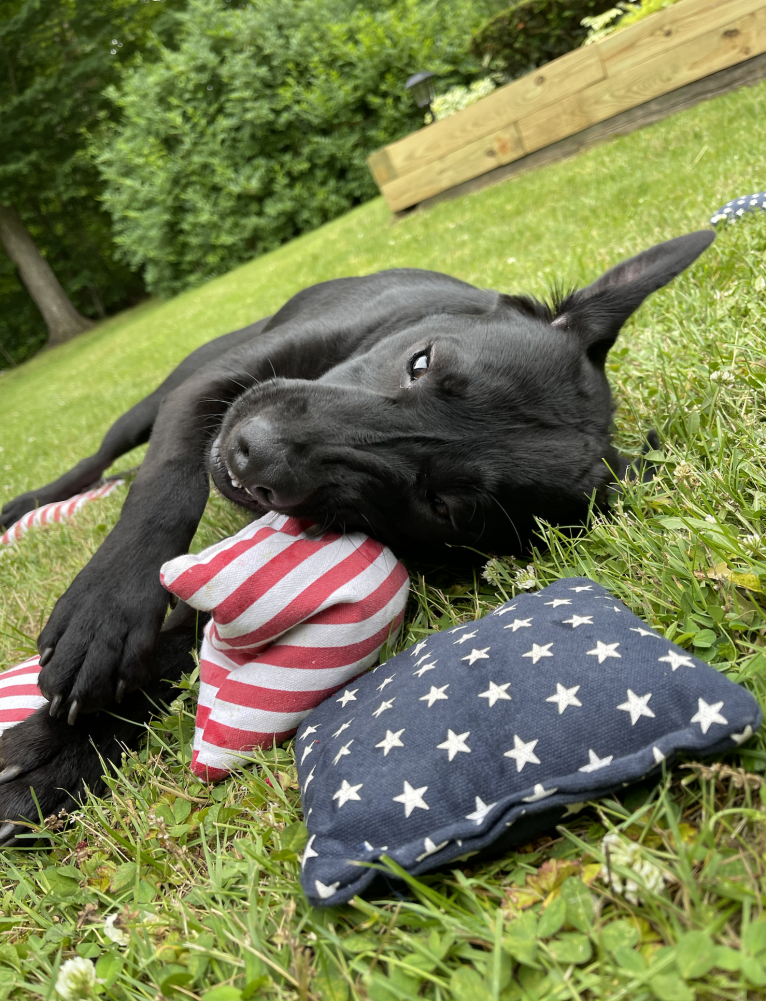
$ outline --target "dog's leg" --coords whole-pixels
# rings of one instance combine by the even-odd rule
[[[73,468],[56,480],[40,488],[26,492],[9,501],[0,512],[0,530],[7,528],[36,507],[67,499],[93,485],[118,457],[148,441],[160,407],[166,396],[202,367],[239,344],[246,343],[259,333],[268,321],[268,317],[258,323],[218,338],[202,346],[186,358],[163,382],[159,387],[124,414],[110,427],[96,453],[82,460]]]
[[[196,645],[206,616],[200,617],[181,602],[178,607],[180,615],[173,614],[167,621],[171,628],[161,633],[153,666],[155,678],[145,691],[131,693],[116,712],[102,711],[80,717],[72,727],[63,719],[52,718],[46,705],[22,723],[5,731],[0,738],[0,847],[15,844],[17,837],[28,829],[21,821],[36,823],[62,810],[72,811],[87,789],[100,793],[105,789],[102,762],[118,763],[124,748],[136,747],[145,733],[145,725],[161,705],[172,698],[174,683],[195,665],[190,652]]]

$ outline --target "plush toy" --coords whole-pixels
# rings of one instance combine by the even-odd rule
[[[213,782],[224,777],[256,747],[270,747],[291,735],[309,711],[376,662],[381,646],[396,635],[401,625],[408,592],[407,571],[386,547],[360,533],[318,532],[312,524],[274,513],[252,523],[237,534],[199,554],[182,556],[163,565],[160,576],[165,587],[197,610],[213,613],[205,629],[200,654],[200,689],[191,770],[199,777]],[[0,675],[0,730],[19,723],[45,702],[38,689],[39,657],[35,657]]]
[[[100,486],[77,495],[66,500],[41,506],[29,512],[7,529],[0,537],[0,545],[16,543],[32,527],[42,527],[49,524],[65,522],[88,502],[107,496],[124,483],[123,479],[118,478],[107,481]]]
[[[721,221],[734,222],[746,213],[758,210],[766,210],[766,190],[731,200],[715,212],[710,219],[710,224],[716,225]]]
[[[319,532],[308,522],[273,514],[260,519],[233,536],[199,554],[182,556],[164,565],[160,576],[165,587],[195,608],[213,614],[205,629],[200,655],[201,683],[191,770],[202,779],[220,780],[255,747],[269,747],[291,735],[310,710],[376,662],[382,645],[399,631],[409,588],[406,570],[386,547],[360,533]]]

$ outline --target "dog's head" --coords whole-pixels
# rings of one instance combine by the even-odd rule
[[[311,519],[323,525],[368,532],[400,551],[432,552],[445,544],[518,554],[527,546],[537,518],[563,525],[583,520],[593,496],[602,504],[607,486],[627,465],[611,445],[612,400],[603,365],[623,323],[649,294],[669,282],[708,246],[715,234],[703,231],[663,243],[613,268],[595,282],[549,306],[527,297],[483,293],[482,308],[464,312],[430,310],[391,327],[383,337],[367,339],[354,353],[315,380],[274,378],[244,393],[230,408],[212,452],[211,471],[221,492],[261,514],[272,509]]]

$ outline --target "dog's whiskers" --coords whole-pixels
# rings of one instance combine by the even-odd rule
[[[511,525],[516,535],[519,545],[520,552],[523,550],[523,541],[513,520],[510,516],[505,508],[495,496],[491,492],[488,496],[501,510]],[[484,528],[483,527],[482,533],[483,535]],[[485,528],[486,526],[486,520],[485,522]]]

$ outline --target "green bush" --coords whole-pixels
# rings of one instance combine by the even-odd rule
[[[499,73],[505,81],[515,79],[580,46],[588,36],[588,28],[582,25],[583,18],[598,15],[614,7],[614,0],[520,0],[493,17],[474,34],[471,44],[471,51],[485,66]]]
[[[151,61],[127,72],[121,84],[107,92],[122,114],[100,140],[97,161],[105,182],[104,202],[114,221],[114,233],[122,258],[134,269],[142,268],[149,290],[164,296],[206,280],[331,219],[378,193],[366,163],[366,155],[422,125],[422,112],[402,87],[409,73],[426,67],[442,77],[441,85],[468,82],[480,70],[477,60],[466,51],[466,38],[498,5],[492,0],[469,4],[459,0],[251,0],[237,8],[214,0],[192,0],[179,18],[174,48],[159,45]]]

